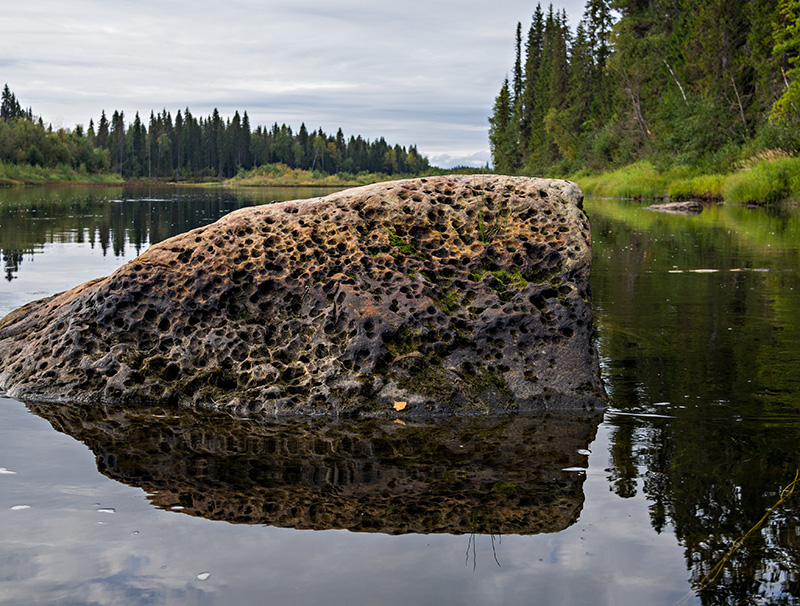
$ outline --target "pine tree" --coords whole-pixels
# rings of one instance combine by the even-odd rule
[[[594,121],[594,131],[607,119],[611,112],[614,84],[609,80],[608,61],[611,55],[611,39],[613,23],[613,16],[609,0],[588,0],[584,14],[585,41],[588,48],[579,50],[580,61],[585,63],[587,53],[590,60],[591,71],[585,75],[589,80],[589,86],[586,92],[590,97],[588,118]]]
[[[543,116],[536,114],[537,107],[536,98],[536,82],[541,64],[542,54],[544,22],[544,17],[540,4],[537,4],[528,33],[526,45],[526,58],[524,74],[524,87],[520,120],[520,142],[521,148],[520,153],[523,158],[527,157],[529,147],[535,131],[540,132]]]
[[[100,119],[98,124],[97,139],[97,146],[102,149],[108,149],[109,123],[106,117],[104,110],[102,110]]]
[[[776,23],[774,34],[775,43],[774,52],[782,60],[781,71],[785,87],[780,97],[772,107],[772,118],[779,121],[795,121],[800,120],[800,0],[781,0],[779,6],[779,19]]]
[[[242,117],[241,138],[241,147],[242,159],[241,164],[246,168],[252,167],[251,154],[251,130],[250,121],[246,110],[244,112]]]
[[[521,107],[523,92],[523,73],[521,59],[522,27],[520,22],[518,21],[516,31],[515,56],[513,87],[513,104],[516,110]]]
[[[111,154],[113,171],[122,173],[125,162],[126,136],[125,134],[124,113],[119,111],[115,110],[112,119],[108,138],[109,150]]]
[[[489,137],[494,168],[496,172],[505,173],[513,173],[517,168],[515,161],[516,155],[516,143],[513,133],[512,115],[513,116],[511,93],[510,95],[508,78],[506,78],[497,97],[496,97],[492,115],[489,119],[490,124]]]
[[[21,107],[13,92],[12,93],[6,83],[2,92],[2,98],[0,102],[0,118],[7,120],[22,118],[32,119],[32,113],[29,118],[29,112],[24,112]]]
[[[138,112],[136,112],[133,124],[130,128],[132,131],[132,139],[131,143],[132,153],[132,158],[134,165],[131,169],[131,173],[135,176],[141,176],[143,168],[146,164],[146,130],[142,123]]]
[[[181,111],[177,110],[173,129],[174,135],[173,139],[174,155],[174,168],[176,175],[180,174],[185,164],[185,148],[184,125],[184,120]]]

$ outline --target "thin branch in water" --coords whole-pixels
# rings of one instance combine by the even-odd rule
[[[470,547],[472,548],[473,568],[473,573],[476,569],[476,541],[475,534],[473,531],[470,535],[466,552],[465,565],[468,565],[470,554]]]
[[[497,555],[495,543],[495,537],[494,533],[490,531],[491,543],[494,559],[499,568],[501,565],[499,562]],[[501,535],[498,539],[498,544],[501,543],[502,537]]]
[[[696,594],[708,588],[716,579],[722,571],[730,557],[742,546],[749,536],[758,530],[764,523],[769,516],[782,504],[784,500],[791,496],[800,481],[800,469],[798,469],[793,480],[781,491],[778,501],[771,507],[766,512],[758,522],[740,538],[736,540],[728,551],[706,575],[701,579],[700,583],[693,588],[693,592]],[[691,596],[691,592],[690,594],[675,604],[687,604]]]

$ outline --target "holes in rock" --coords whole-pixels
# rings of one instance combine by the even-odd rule
[[[368,320],[364,323],[363,327],[365,332],[370,339],[374,333],[374,325],[372,321]]]

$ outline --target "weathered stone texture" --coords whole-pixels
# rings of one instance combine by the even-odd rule
[[[581,209],[582,193],[576,185],[564,181],[492,176],[454,176],[383,183],[344,191],[326,197],[240,209],[210,224],[155,245],[111,275],[14,311],[0,322],[0,387],[16,398],[42,401],[153,402],[225,407],[237,413],[365,414],[462,413],[551,408],[594,408],[602,406],[604,396],[592,334],[589,282],[591,243],[588,222]]]

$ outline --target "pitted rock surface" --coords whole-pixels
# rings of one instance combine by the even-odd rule
[[[31,401],[134,402],[181,404],[226,408],[238,414],[252,413],[406,415],[603,407],[605,397],[593,344],[589,286],[591,247],[589,224],[581,209],[582,193],[575,184],[558,180],[476,175],[395,181],[342,191],[325,197],[239,209],[214,223],[158,243],[109,276],[20,308],[0,321],[0,387],[13,397]]]

